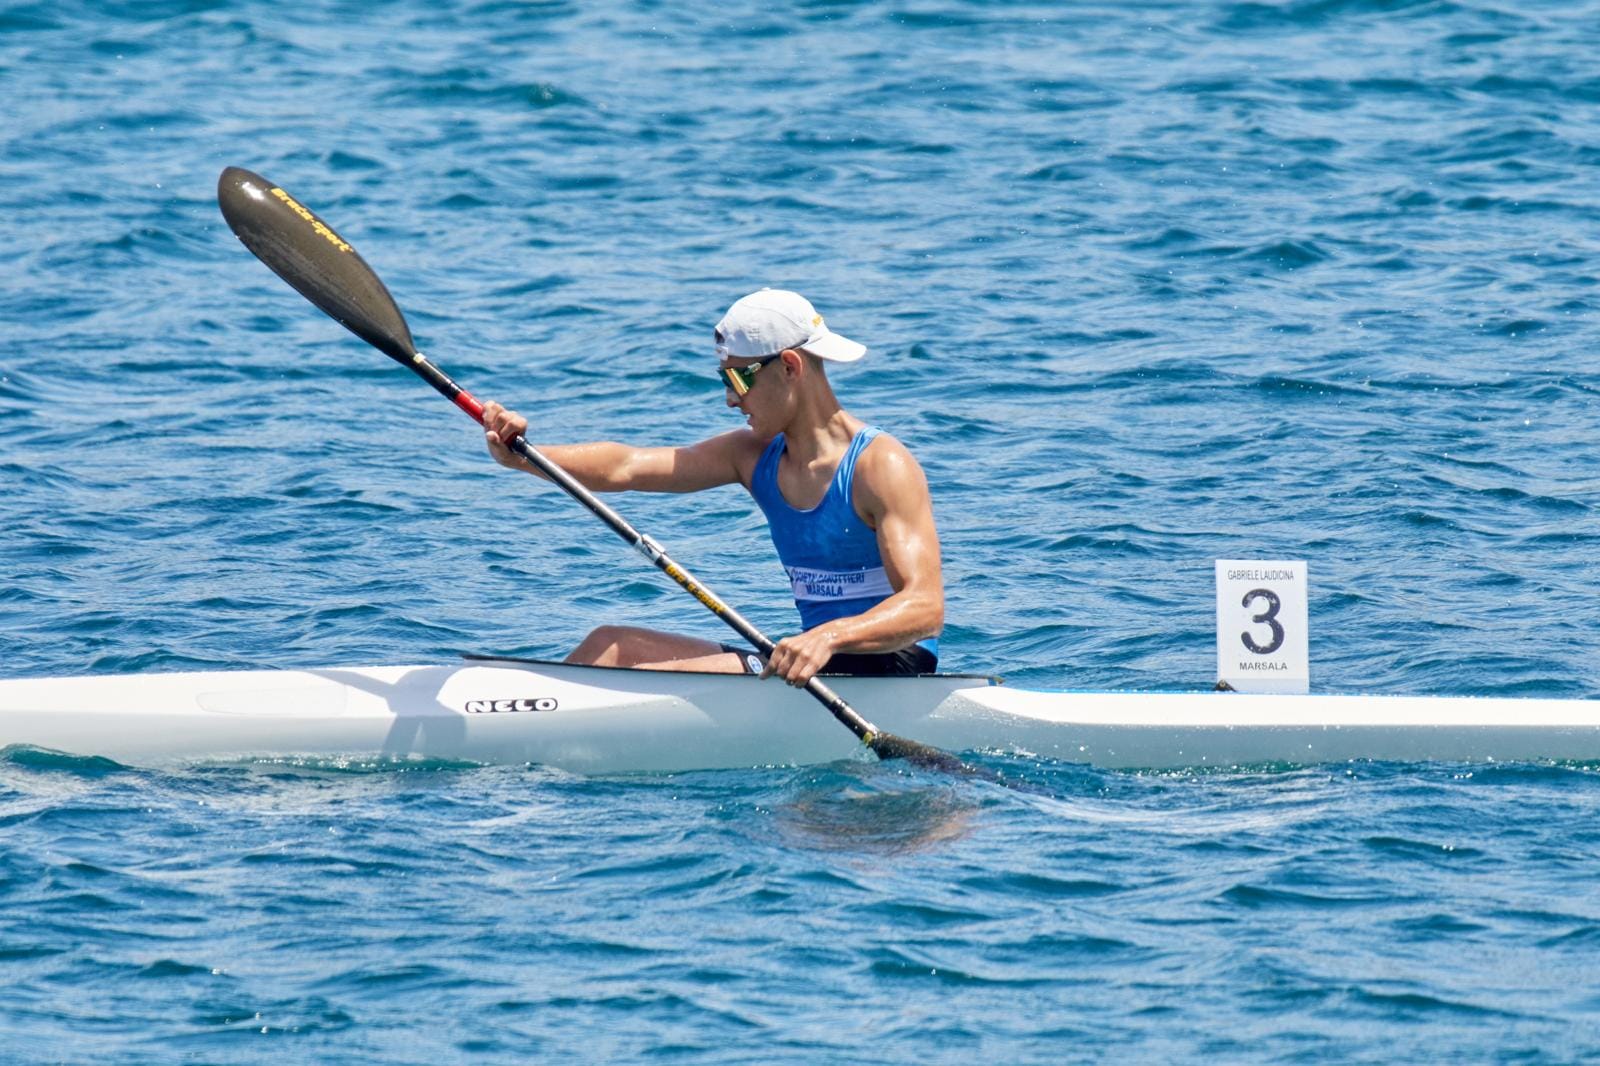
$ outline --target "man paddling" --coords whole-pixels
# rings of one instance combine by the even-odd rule
[[[820,672],[878,676],[933,672],[944,615],[939,545],[925,475],[901,443],[843,410],[826,377],[826,364],[855,362],[867,348],[830,331],[808,301],[792,291],[764,289],[736,301],[713,331],[726,402],[744,415],[748,426],[684,447],[637,447],[611,442],[538,447],[591,491],[690,492],[738,482],[748,490],[766,515],[775,546],[792,584],[804,632],[780,640],[763,668],[753,651],[690,636],[630,626],[606,625],[593,630],[568,658],[568,662],[674,670],[775,675],[798,687]],[[521,416],[490,401],[483,410],[490,455],[507,468],[539,473],[505,446],[528,429]]]

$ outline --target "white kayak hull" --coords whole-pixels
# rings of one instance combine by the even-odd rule
[[[17,744],[111,759],[136,766],[285,757],[424,758],[495,764],[539,764],[585,773],[689,770],[782,763],[807,764],[849,757],[863,750],[856,738],[809,695],[778,682],[746,676],[624,670],[513,660],[469,659],[460,664],[152,674],[0,681],[0,749]],[[897,732],[890,722],[914,722],[944,704],[954,691],[991,684],[987,678],[932,677],[911,679],[829,678],[830,684],[882,728]]]
[[[0,681],[0,748],[24,745],[140,765],[303,757],[424,758],[495,764],[535,763],[583,773],[653,772],[825,762],[861,754],[857,740],[805,692],[750,677],[609,669],[515,660],[475,659],[452,665],[151,674]],[[1222,693],[1076,693],[1017,690],[981,677],[939,676],[914,678],[834,678],[829,684],[881,729],[946,750],[1017,752],[1111,768],[1171,768],[1309,764],[1352,759],[1465,761],[1600,760],[1600,701],[1429,697],[1269,696]]]
[[[1306,765],[1353,760],[1467,762],[1600,762],[1600,701],[1472,697],[1341,695],[1275,695],[1216,692],[1182,693],[1101,693],[1039,692],[1001,687],[960,693],[950,712],[963,721],[976,721],[982,708],[994,717],[973,732],[1008,738],[997,747],[1116,769],[1221,768],[1272,765]],[[953,745],[962,741],[958,730],[944,738]]]

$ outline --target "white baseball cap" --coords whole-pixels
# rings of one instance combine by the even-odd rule
[[[715,328],[716,353],[721,358],[752,358],[770,355],[788,349],[801,349],[822,359],[838,362],[854,362],[868,351],[865,346],[830,331],[809,300],[792,291],[764,288],[735,302]]]

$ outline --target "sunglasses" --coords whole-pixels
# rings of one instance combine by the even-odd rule
[[[741,367],[719,367],[718,376],[726,389],[730,389],[738,397],[744,397],[753,386],[756,373],[779,357],[781,353],[763,357],[757,362]]]

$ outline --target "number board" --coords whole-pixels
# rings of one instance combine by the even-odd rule
[[[1307,567],[1305,561],[1216,560],[1218,678],[1240,692],[1305,693],[1309,688]]]

